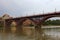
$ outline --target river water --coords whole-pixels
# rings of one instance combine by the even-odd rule
[[[44,30],[43,28],[44,33],[46,36],[44,37],[47,37],[46,40],[60,40],[60,28],[45,28]]]
[[[41,28],[43,29],[44,37],[46,39],[41,39],[44,40],[60,40],[60,28]],[[15,33],[6,33],[0,32],[0,40],[36,40],[33,36],[33,39],[31,35],[30,37],[28,36],[22,36]]]
[[[0,40],[35,40],[35,38],[31,38],[27,36],[21,36],[16,34],[8,33],[0,33]]]

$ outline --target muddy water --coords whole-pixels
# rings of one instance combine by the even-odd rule
[[[43,29],[45,36],[45,40],[60,40],[60,28],[47,28]]]
[[[10,33],[6,33],[8,34],[0,32],[0,40],[35,40],[35,38],[31,38],[27,36],[21,36],[16,34]]]
[[[43,38],[42,40],[60,40],[60,28],[42,28],[43,30],[43,35],[44,33]],[[34,36],[33,38],[31,34],[31,36],[22,36],[15,33],[8,33],[0,32],[0,40],[36,40]],[[39,40],[40,40],[40,39],[39,38]]]
[[[13,30],[13,31],[6,33],[6,32],[3,32],[3,30],[0,30],[0,40],[35,40],[35,37],[32,35],[34,33],[31,27],[28,31],[27,30],[24,30],[24,34],[26,34],[28,32],[28,35],[21,35],[21,34],[19,34],[19,32],[17,33]],[[32,34],[31,35],[29,35],[31,32],[32,31]],[[27,32],[26,31],[27,31]]]

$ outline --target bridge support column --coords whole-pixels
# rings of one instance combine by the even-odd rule
[[[22,25],[21,24],[17,24],[16,31],[16,32],[18,35],[22,35],[23,33]]]
[[[41,25],[37,25],[35,28],[35,37],[36,39],[34,40],[43,40],[43,31],[41,27]]]
[[[10,28],[11,30],[10,26],[10,22],[6,21],[4,23],[3,32],[5,33],[9,33],[11,31]]]

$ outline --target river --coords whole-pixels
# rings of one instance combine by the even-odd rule
[[[27,36],[22,36],[15,34],[10,33],[6,34],[7,33],[1,33],[0,31],[0,40],[36,40],[33,38],[31,38]]]
[[[45,35],[46,39],[47,40],[60,40],[60,27],[56,27],[56,26],[51,28],[50,26],[47,28],[48,27],[44,28],[46,27],[43,28],[44,33],[46,36]]]
[[[43,40],[60,40],[60,28],[42,28],[43,30],[44,36]],[[22,36],[15,33],[6,33],[0,32],[0,40],[35,40],[34,36],[33,39],[31,35],[31,37],[27,36]]]

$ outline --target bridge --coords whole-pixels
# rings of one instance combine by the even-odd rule
[[[16,23],[17,32],[21,32],[22,34],[21,30],[22,32],[22,25],[24,21],[28,19],[34,22],[35,26],[35,30],[41,34],[42,33],[41,29],[42,31],[41,26],[43,23],[45,21],[50,18],[55,17],[60,17],[60,12],[52,12],[54,13],[50,13],[37,15],[28,16],[15,18],[6,19],[4,22],[4,30],[7,32],[11,30],[10,27],[11,27],[11,23],[14,22]]]

